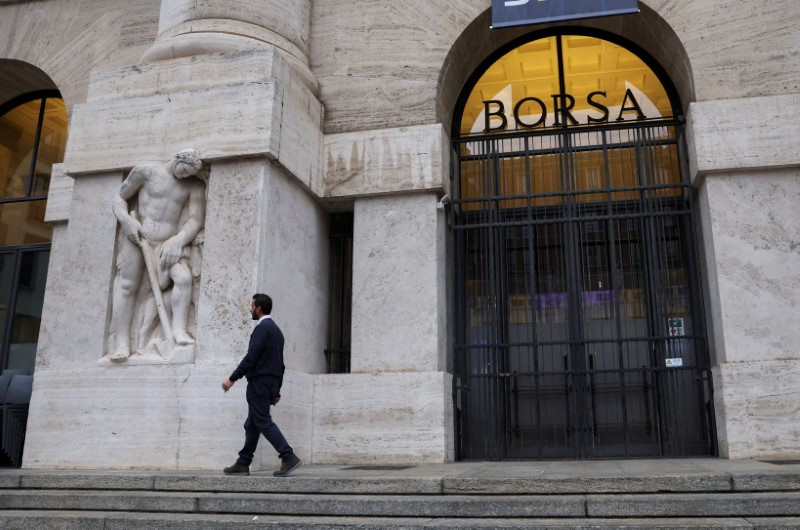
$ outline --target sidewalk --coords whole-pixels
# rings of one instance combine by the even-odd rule
[[[392,487],[392,491],[420,494],[429,493],[478,493],[487,494],[650,491],[739,491],[800,490],[800,460],[773,463],[754,460],[733,460],[710,458],[689,458],[685,459],[630,459],[626,460],[463,462],[445,464],[389,465],[303,465],[286,478],[272,477],[272,469],[251,472],[249,477],[224,476],[222,471],[158,470],[54,470],[0,469],[0,488],[17,488],[21,480],[28,483],[47,477],[48,483],[39,487],[60,487],[51,483],[63,480],[65,485],[81,477],[96,482],[102,477],[108,488],[131,488],[141,481],[144,490],[153,488],[153,482],[194,484],[198,488],[220,487],[242,485],[243,481],[254,487],[259,483],[268,482],[272,491],[278,486],[288,492],[346,490],[379,492],[375,488],[382,483]]]

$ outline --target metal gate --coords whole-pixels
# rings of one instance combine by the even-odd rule
[[[709,455],[715,452],[711,376],[693,234],[691,189],[682,166],[682,123],[662,120],[469,137],[454,140],[455,161],[453,212],[455,268],[455,402],[458,457],[468,459],[589,458],[647,456]]]

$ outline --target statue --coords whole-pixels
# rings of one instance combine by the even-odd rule
[[[119,222],[121,234],[114,277],[108,360],[118,363],[127,361],[133,353],[164,359],[178,348],[195,344],[189,328],[189,316],[196,305],[196,289],[193,284],[199,275],[206,198],[200,154],[194,149],[183,149],[165,164],[142,164],[133,168],[123,183],[113,205],[113,211]]]

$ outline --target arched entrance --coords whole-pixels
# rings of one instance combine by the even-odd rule
[[[685,167],[683,124],[678,96],[661,69],[635,46],[608,33],[571,28],[555,29],[516,41],[498,52],[473,76],[461,96],[452,128],[455,172],[453,186],[455,276],[455,385],[458,450],[460,458],[585,458],[714,454],[712,387],[694,235],[692,192]]]

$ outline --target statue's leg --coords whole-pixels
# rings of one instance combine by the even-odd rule
[[[125,360],[130,356],[131,326],[133,316],[135,312],[133,304],[141,281],[143,269],[143,260],[140,249],[126,237],[123,238],[116,263],[116,273],[113,287],[111,331],[116,337],[116,344],[112,347],[114,352],[111,356],[112,361],[120,362]]]
[[[170,276],[173,281],[173,285],[171,297],[172,303],[173,320],[172,324],[173,332],[176,344],[182,345],[193,344],[195,341],[188,332],[188,320],[191,297],[192,277],[190,268],[184,259],[182,259],[170,268]]]

